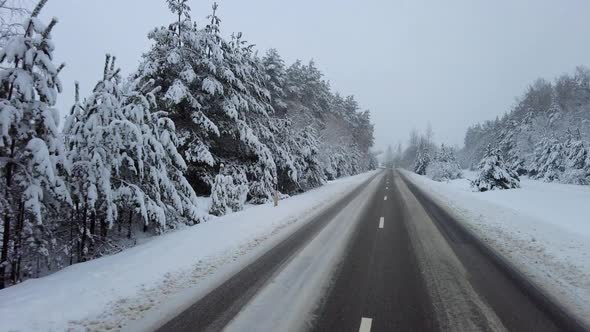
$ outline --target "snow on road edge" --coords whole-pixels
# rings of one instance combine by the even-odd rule
[[[255,297],[228,325],[224,330],[228,332],[251,331],[303,331],[309,329],[309,325],[313,319],[312,314],[329,285],[334,271],[344,257],[347,245],[361,221],[361,217],[371,201],[372,195],[377,192],[378,187],[383,180],[380,175],[364,188],[362,192],[337,214],[285,267],[270,280],[267,284]]]
[[[209,222],[158,237],[153,240],[114,255],[71,266],[44,278],[28,280],[20,284],[0,291],[0,318],[3,330],[14,331],[72,331],[134,329],[145,329],[161,320],[173,317],[179,310],[190,305],[197,298],[223,281],[310,220],[325,206],[332,204],[378,172],[375,171],[337,180],[319,188],[284,200],[275,208],[270,204],[254,207],[222,217],[213,219]]]
[[[482,240],[506,258],[525,275],[559,301],[586,324],[590,324],[590,240],[584,231],[575,233],[564,227],[558,227],[554,221],[550,223],[533,216],[538,215],[518,206],[518,200],[509,198],[505,200],[498,199],[497,195],[493,197],[462,190],[455,184],[436,182],[422,176],[402,170],[406,177],[442,206]],[[543,208],[551,208],[551,205]]]

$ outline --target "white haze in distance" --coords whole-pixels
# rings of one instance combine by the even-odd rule
[[[370,109],[375,127],[376,148],[381,149],[406,140],[411,128],[423,129],[430,120],[437,141],[461,146],[466,127],[480,121],[494,118],[510,109],[517,98],[536,77],[551,78],[573,70],[577,65],[590,65],[590,0],[406,0],[320,0],[285,1],[281,0],[221,0],[219,14],[222,20],[222,32],[227,35],[240,30],[262,53],[270,47],[277,48],[288,64],[298,58],[306,61],[313,58],[335,89],[345,95],[353,93],[363,108]],[[55,58],[68,64],[61,77],[65,88],[58,105],[64,115],[68,112],[73,100],[73,81],[80,81],[83,95],[87,95],[100,76],[106,51],[117,56],[119,65],[126,75],[136,68],[141,54],[150,46],[146,35],[154,26],[166,25],[173,20],[163,0],[50,0],[43,14],[45,19],[56,15],[60,21],[53,34],[57,49]],[[202,25],[212,3],[208,0],[191,0],[192,16]]]

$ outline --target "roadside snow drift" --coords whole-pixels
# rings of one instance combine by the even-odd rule
[[[320,188],[281,201],[277,209],[270,204],[252,207],[240,212],[213,219],[209,222],[164,235],[115,255],[72,266],[44,278],[28,280],[20,284],[0,291],[0,318],[2,330],[39,331],[134,329],[145,329],[156,323],[170,318],[226,279],[301,226],[323,207],[336,201],[370,178],[376,171],[334,181]]]
[[[545,289],[587,324],[590,324],[590,187],[543,182],[521,178],[521,189],[495,190],[482,193],[472,191],[468,179],[453,180],[446,183],[437,182],[413,173],[402,171],[413,182],[433,198],[449,208],[451,213],[484,241],[508,259],[533,281]],[[468,178],[474,179],[474,173],[466,172]]]

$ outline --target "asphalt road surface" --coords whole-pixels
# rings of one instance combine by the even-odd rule
[[[219,331],[229,326],[229,330],[265,330],[296,331],[300,330],[325,331],[585,331],[585,327],[490,249],[480,242],[426,195],[395,171],[384,170],[323,211],[285,240],[161,327],[158,331]],[[343,247],[329,274],[321,292],[313,292],[315,299],[312,306],[306,306],[301,324],[275,319],[273,329],[263,323],[266,315],[259,315],[248,325],[240,325],[234,322],[250,317],[242,311],[250,306],[269,311],[268,317],[282,317],[300,309],[298,296],[310,298],[304,287],[292,292],[284,291],[287,297],[273,302],[257,300],[258,294],[272,287],[290,287],[280,284],[281,273],[297,262],[298,255],[307,255],[307,262],[322,258],[323,249],[312,255],[306,254],[306,248],[320,241],[331,243],[340,233],[338,227],[342,227]],[[321,279],[312,277],[314,268],[303,269],[298,278]],[[320,261],[322,266],[331,265]]]

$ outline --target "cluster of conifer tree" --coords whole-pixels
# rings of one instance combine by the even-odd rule
[[[140,66],[128,77],[123,77],[114,57],[107,54],[103,68],[97,68],[97,82],[91,94],[82,98],[78,91],[63,128],[59,130],[60,111],[54,107],[62,86],[58,76],[64,65],[54,65],[52,32],[57,20],[45,24],[37,17],[47,0],[41,0],[19,30],[2,40],[0,53],[0,230],[2,234],[0,265],[0,288],[75,263],[116,252],[125,238],[132,240],[137,230],[157,234],[180,225],[192,225],[208,219],[196,196],[212,196],[209,213],[220,215],[241,209],[245,202],[263,203],[272,198],[275,190],[282,196],[295,194],[322,185],[325,181],[362,172],[376,167],[375,157],[369,152],[373,142],[373,128],[368,111],[361,111],[353,96],[343,97],[332,91],[313,61],[306,64],[298,61],[287,67],[276,50],[270,50],[261,58],[240,32],[224,38],[215,3],[204,27],[196,26],[186,0],[165,0],[177,19],[169,25],[156,28],[148,34],[153,46],[142,56]]]
[[[576,184],[590,184],[590,70],[579,66],[573,75],[564,75],[552,82],[540,79],[531,85],[512,110],[500,118],[470,127],[466,133],[465,146],[458,157],[464,167],[475,167],[489,151],[488,146],[495,150],[503,160],[508,170],[519,175],[525,175],[546,181]]]

